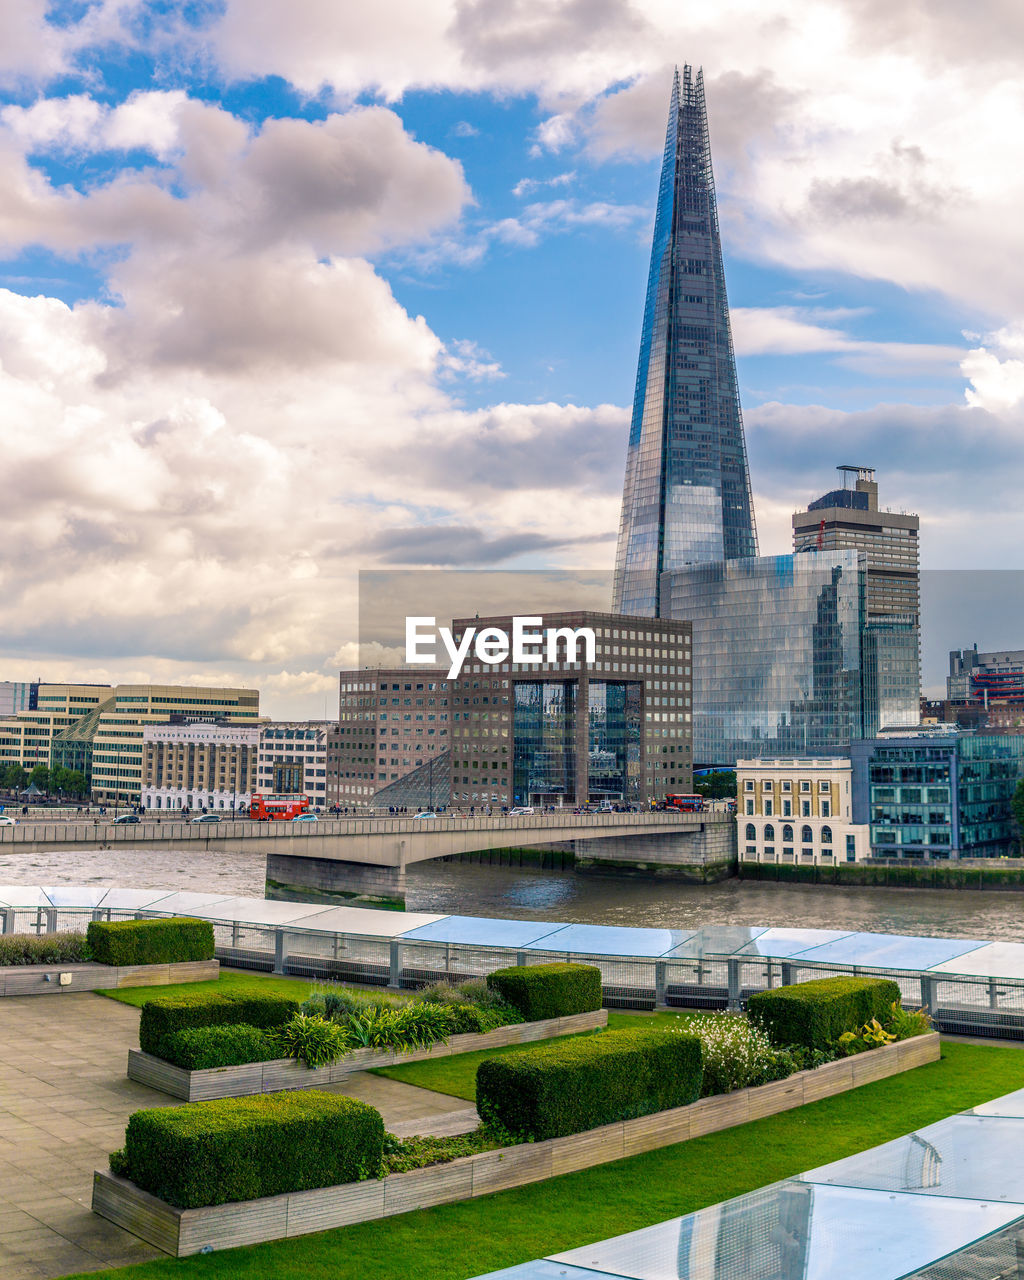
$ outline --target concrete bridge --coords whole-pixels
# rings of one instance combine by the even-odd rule
[[[242,820],[204,823],[146,820],[131,825],[105,821],[29,822],[15,826],[0,826],[0,854],[37,851],[164,847],[194,851],[257,851],[266,854],[267,898],[404,906],[407,867],[417,862],[477,851],[557,845],[574,849],[580,869],[617,871],[684,868],[727,863],[735,860],[735,818],[721,813],[574,814],[568,812],[522,816],[338,818],[309,822],[257,822]]]

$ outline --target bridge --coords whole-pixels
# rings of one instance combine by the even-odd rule
[[[317,822],[257,822],[241,820],[200,823],[148,819],[132,825],[93,819],[0,826],[0,853],[164,847],[192,851],[259,852],[266,854],[267,898],[350,902],[362,905],[404,906],[407,867],[417,862],[478,851],[570,844],[585,867],[624,870],[657,866],[668,868],[731,861],[735,856],[735,818],[724,813],[647,813],[575,814],[568,811],[537,815],[416,818],[400,817],[322,819]]]

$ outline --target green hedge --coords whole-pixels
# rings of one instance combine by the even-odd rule
[[[602,1006],[601,972],[597,967],[583,964],[554,963],[511,967],[495,971],[487,976],[487,984],[520,1012],[525,1021],[535,1021],[597,1010]]]
[[[762,1027],[777,1046],[799,1045],[814,1049],[828,1049],[845,1031],[855,1031],[873,1018],[883,1019],[889,1015],[892,1003],[901,1001],[901,991],[894,981],[876,978],[838,977],[800,983],[754,994],[748,1000],[748,1016],[753,1023]]]
[[[164,1038],[162,1042],[163,1057],[169,1062],[188,1070],[199,1070],[273,1060],[285,1055],[271,1034],[259,1028],[244,1024],[185,1028]]]
[[[88,944],[95,962],[116,966],[202,961],[214,958],[214,937],[212,924],[208,921],[182,917],[178,918],[129,921],[90,921],[87,931]]]
[[[297,1092],[209,1101],[136,1112],[129,1118],[124,1151],[111,1157],[112,1167],[144,1190],[177,1207],[194,1208],[353,1182],[379,1174],[383,1156],[384,1124],[375,1108],[349,1097],[318,1092]]]
[[[257,1028],[266,1029],[282,1025],[290,1020],[299,1010],[299,1002],[290,997],[252,992],[233,995],[203,992],[198,994],[160,997],[148,1001],[142,1006],[139,1033],[140,1046],[143,1051],[165,1057],[165,1041],[175,1033],[190,1028],[245,1024]]]
[[[604,1124],[645,1115],[690,1103],[700,1096],[703,1070],[700,1041],[679,1033],[626,1029],[555,1041],[481,1062],[476,1077],[477,1110],[483,1120],[520,1138],[539,1141],[584,1131]]]

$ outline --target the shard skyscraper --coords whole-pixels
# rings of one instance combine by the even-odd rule
[[[612,608],[625,614],[660,615],[659,580],[663,571],[699,564],[757,556],[757,544],[727,300],[701,70],[693,77],[689,65],[674,77],[656,217],[627,461]]]

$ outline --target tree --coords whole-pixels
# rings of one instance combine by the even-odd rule
[[[1024,777],[1019,781],[1011,800],[1011,811],[1018,830],[1018,842],[1024,848]]]
[[[20,790],[25,786],[28,776],[23,767],[19,764],[11,764],[6,769],[3,776],[3,786],[10,790]]]
[[[65,766],[57,765],[52,768],[50,772],[49,784],[51,789],[59,794],[67,793],[69,789],[67,783],[69,775],[69,771]]]
[[[35,786],[44,792],[48,792],[50,784],[50,772],[48,767],[38,763],[32,770],[29,779],[30,784]]]
[[[86,793],[87,788],[86,779],[83,773],[78,770],[69,770],[65,786],[65,790],[71,795],[80,798]]]
[[[715,770],[708,774],[694,779],[694,792],[710,799],[736,799],[736,775],[734,771],[728,770]]]

